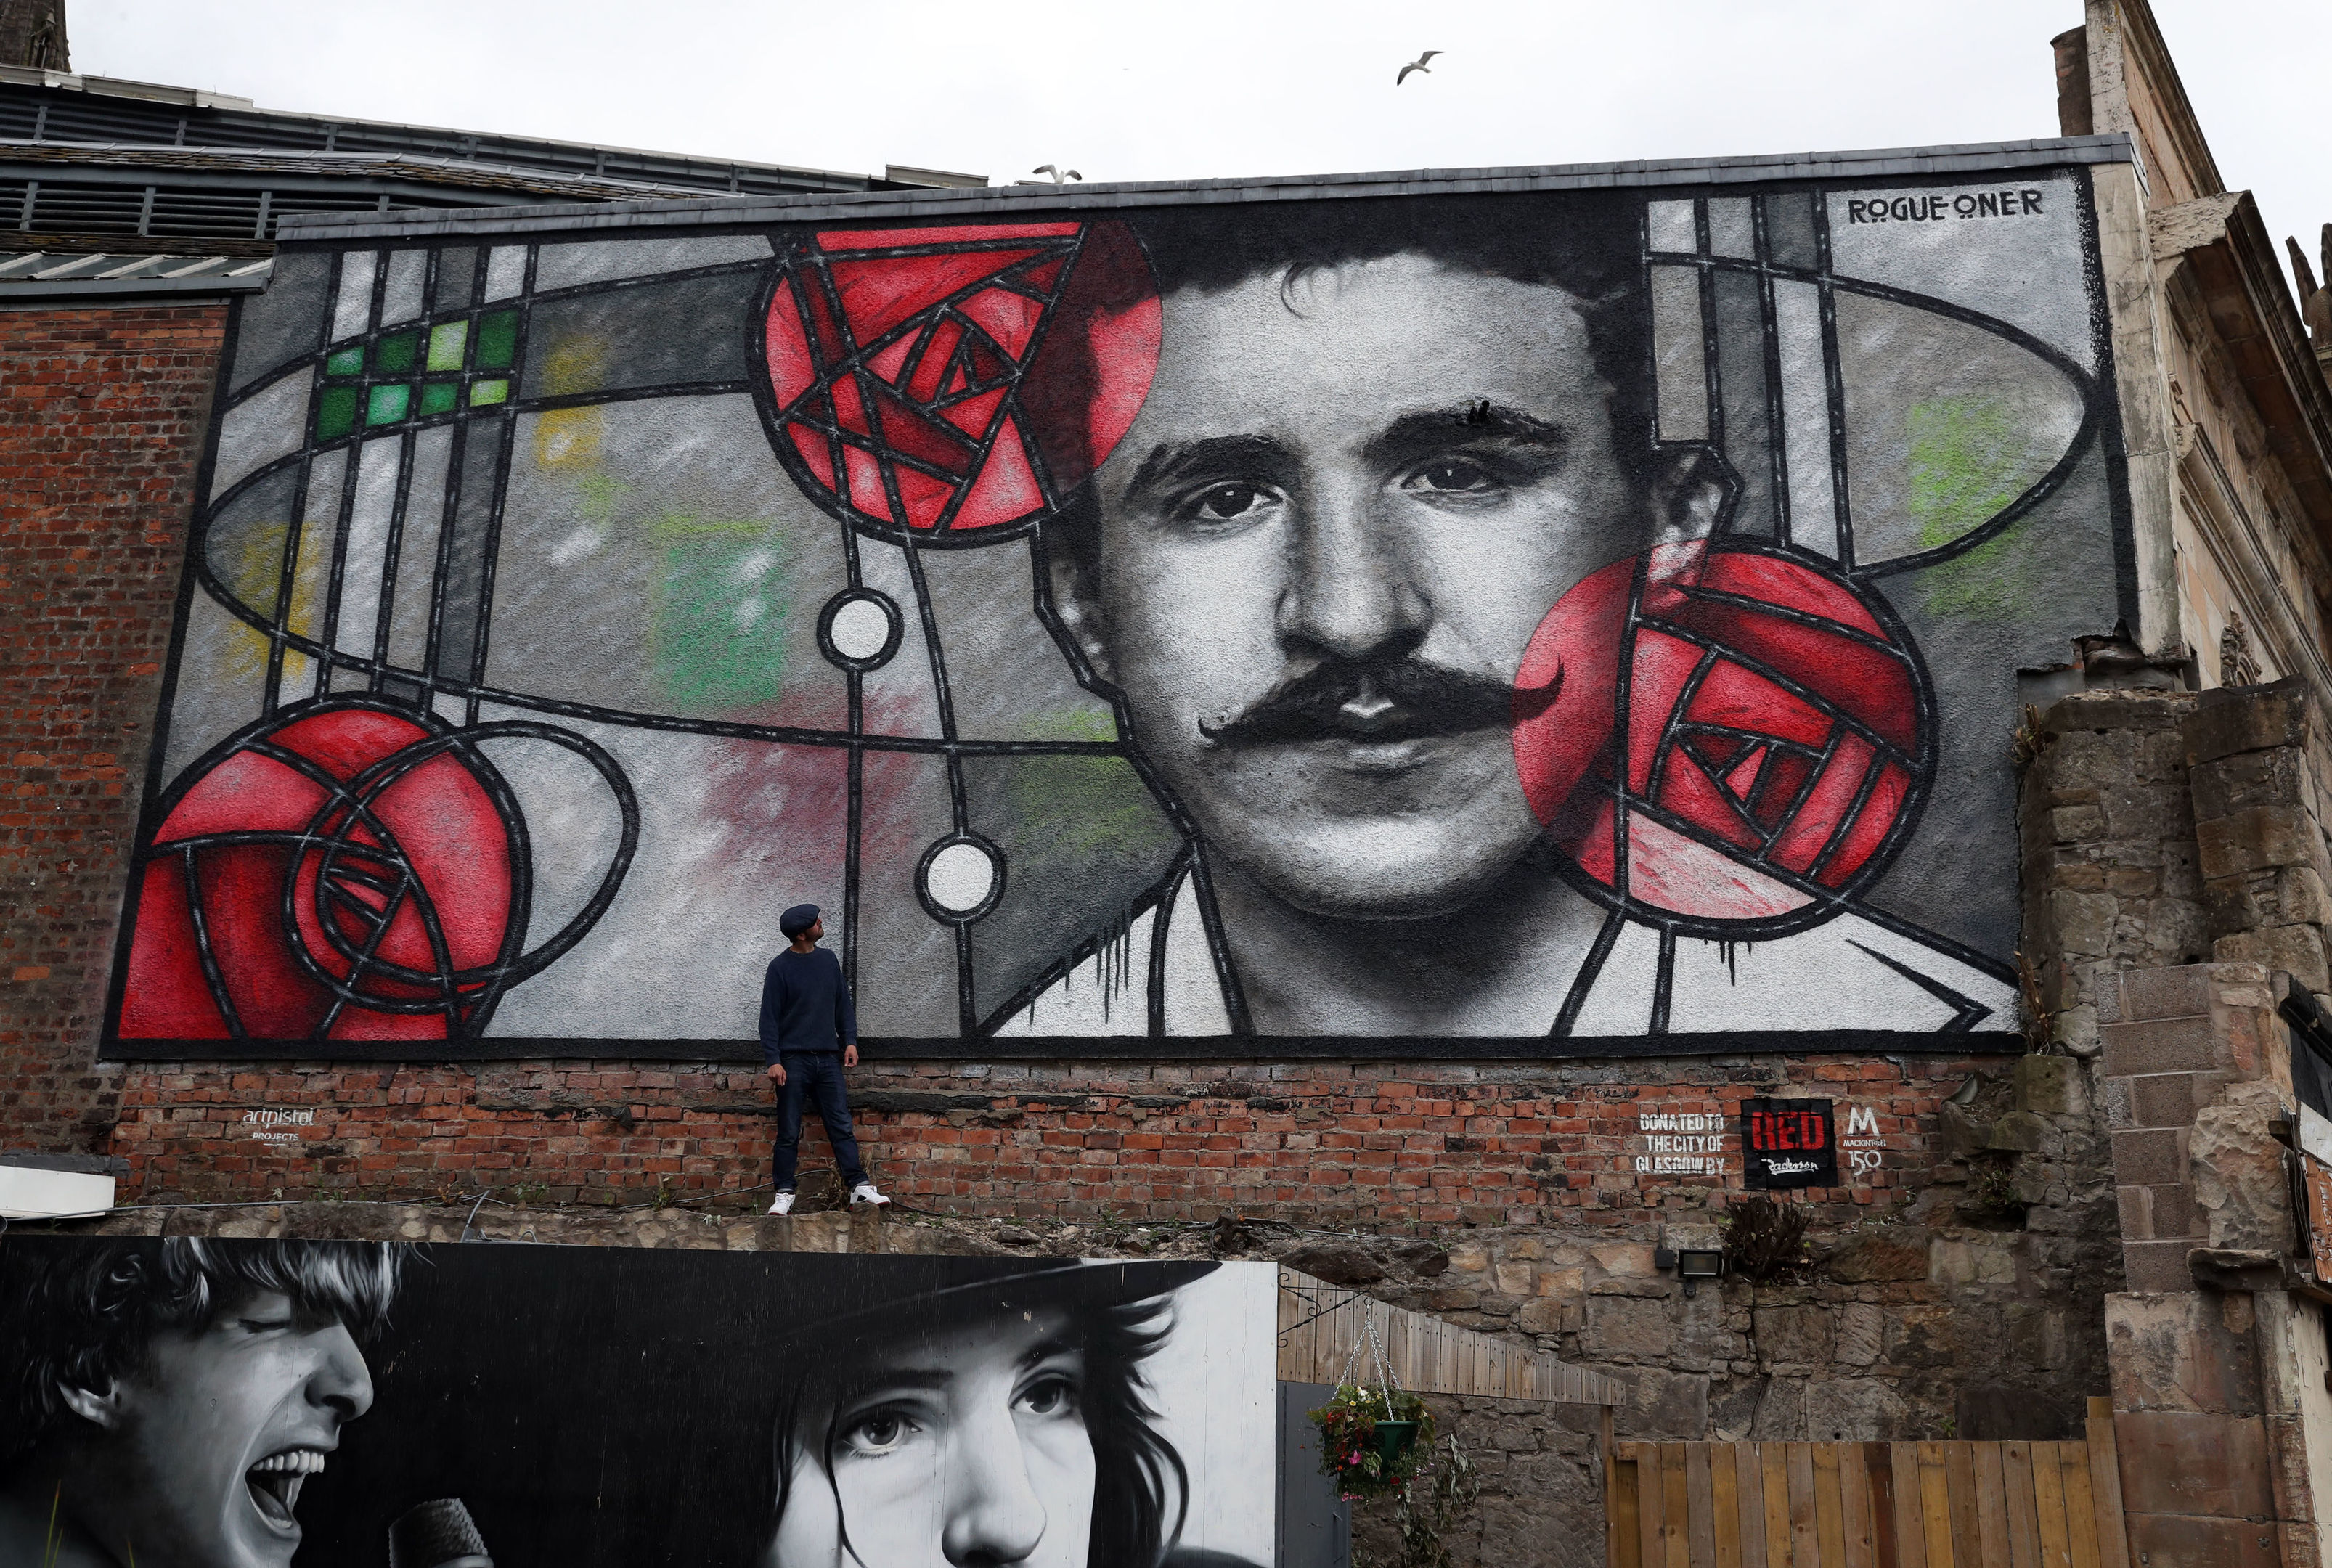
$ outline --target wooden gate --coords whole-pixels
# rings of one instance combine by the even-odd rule
[[[1842,1443],[1617,1443],[1609,1448],[1606,1498],[1609,1563],[1615,1568],[2129,1568],[2109,1401],[2090,1400],[2087,1442],[1962,1441]]]

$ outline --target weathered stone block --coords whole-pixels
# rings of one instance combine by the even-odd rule
[[[2122,1410],[2116,1413],[2116,1436],[2121,1459],[2125,1509],[2134,1513],[2180,1514],[2236,1518],[2273,1516],[2274,1507],[2266,1432],[2256,1416],[2162,1410]]]
[[[2151,1200],[2155,1189],[2141,1186],[2117,1185],[2116,1190],[2117,1207],[2120,1233],[2125,1240],[2152,1240],[2155,1236],[2152,1216]]]
[[[1924,1279],[1927,1277],[1932,1234],[1921,1227],[1895,1224],[1860,1232],[1831,1252],[1824,1261],[1825,1271],[1837,1281],[1852,1284]]]
[[[1950,1365],[1954,1359],[1952,1331],[1953,1310],[1945,1305],[1907,1306],[1895,1313],[1888,1325],[1885,1357],[1888,1363],[1903,1368],[1926,1368]]]
[[[2083,1115],[2088,1112],[2087,1074],[2080,1061],[2069,1056],[2029,1055],[2018,1059],[2012,1073],[2017,1106],[2022,1112],[2050,1115]]]
[[[2296,804],[2250,808],[2225,817],[2196,823],[2196,834],[2202,872],[2208,880],[2262,868],[2310,863],[2317,838],[2313,823]]]
[[[1383,1262],[1357,1246],[1342,1243],[1325,1243],[1299,1248],[1283,1255],[1279,1260],[1282,1265],[1337,1286],[1358,1286],[1378,1282],[1386,1276]]]
[[[2182,1185],[2150,1187],[2149,1210],[2155,1239],[2199,1239],[2207,1236],[2207,1225],[2190,1187]]]
[[[2193,765],[2190,772],[2193,808],[2197,822],[2222,818],[2255,807],[2304,806],[2308,790],[2305,753],[2292,748],[2276,747]]]
[[[2332,976],[2328,978],[2324,935],[2317,927],[2307,925],[2281,925],[2221,937],[2213,942],[2213,954],[2222,961],[2254,961],[2271,970],[2284,970],[2314,992],[2332,986]]]
[[[2274,1136],[2274,1125],[2289,1113],[2275,1086],[2263,1081],[2232,1085],[2198,1114],[2187,1143],[2191,1186],[2212,1248],[2284,1254],[2293,1249],[2295,1233],[2284,1145]],[[2117,1134],[2117,1165],[2119,1162],[2119,1139],[2132,1134]]]
[[[2047,919],[2062,951],[2071,956],[2103,957],[2110,952],[2119,901],[2108,894],[2057,890],[2046,895]]]
[[[2167,1294],[2116,1294],[2106,1297],[2105,1311],[2115,1406],[2123,1410],[2174,1410],[2246,1413],[2259,1410],[2258,1359],[2246,1298],[2217,1296],[2187,1289]]]
[[[2125,688],[2072,693],[2060,700],[2042,714],[2042,733],[2060,737],[2067,745],[2089,738],[2081,732],[2165,731],[2178,728],[2193,705],[2193,694],[2139,688]]]
[[[1945,1152],[1950,1157],[1960,1157],[1989,1147],[1992,1134],[1992,1124],[1964,1107],[1946,1101],[1939,1107],[1938,1123]]]
[[[1811,1380],[1805,1386],[1804,1437],[1814,1441],[1884,1441],[1908,1435],[1908,1408],[1890,1381],[1878,1378],[1833,1378]]]
[[[2264,686],[2213,689],[2198,693],[2180,724],[2190,766],[2240,753],[2278,747],[2306,747],[2312,732],[2312,710],[2304,680],[2289,677]],[[2065,705],[2060,702],[2051,717]]]
[[[2100,1030],[2105,1066],[2107,1075],[2134,1076],[2165,1072],[2209,1070],[2218,1066],[2211,1018],[2206,1015],[2103,1026]]]
[[[1585,1303],[1582,1343],[1592,1357],[1658,1357],[1668,1354],[1673,1340],[1673,1326],[1668,1308],[1664,1302],[1623,1296],[1590,1296]]]
[[[1515,1317],[1516,1325],[1526,1332],[1540,1334],[1563,1334],[1578,1332],[1583,1322],[1583,1307],[1576,1297],[1541,1296],[1524,1303]]]
[[[2194,1292],[2197,1287],[2185,1260],[2194,1243],[2189,1238],[2163,1241],[2125,1241],[2122,1248],[2125,1285],[2133,1293]]]
[[[1585,1287],[1584,1269],[1577,1267],[1541,1267],[1538,1272],[1534,1287],[1538,1295],[1544,1296],[1577,1296]]]
[[[2260,925],[2279,923],[2279,904],[2275,895],[2276,882],[2282,873],[2272,868],[2245,872],[2213,879],[2204,885],[2204,917],[2213,937],[2237,933]],[[2303,868],[2285,866],[2284,872]]]
[[[1778,1364],[1821,1365],[1830,1361],[1833,1337],[1830,1312],[1819,1305],[1758,1307],[1753,1315],[1758,1353],[1765,1362]]]
[[[2283,923],[2324,925],[2332,923],[2332,890],[2328,890],[2323,874],[2314,865],[2296,865],[2284,868],[2279,874],[2277,888],[2278,913]]]
[[[2130,1114],[2136,1127],[2175,1127],[2190,1125],[2200,1104],[2207,1101],[2225,1080],[2224,1074],[2171,1073],[2136,1077],[2129,1081]]]
[[[2111,1134],[2116,1178],[2122,1184],[2151,1186],[2181,1184],[2187,1176],[2186,1130],[2173,1127],[2117,1131]]]
[[[1834,1357],[1840,1363],[1854,1366],[1869,1366],[1878,1361],[1884,1349],[1886,1324],[1884,1309],[1872,1303],[1849,1303],[1840,1309],[1835,1326]]]
[[[2054,1135],[2053,1129],[2040,1117],[2027,1111],[2018,1110],[2004,1114],[1994,1123],[1988,1148],[2002,1152],[2040,1152],[2048,1148]]]

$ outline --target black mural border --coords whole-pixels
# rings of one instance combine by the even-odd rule
[[[1188,876],[1233,1030],[1219,1037],[1166,1036],[1156,982],[1162,918],[1147,967],[1151,1028],[1142,1035],[1087,1037],[1056,1036],[1003,1037],[975,1030],[998,1027],[1046,987],[1123,934],[1116,930],[1094,933],[984,1020],[973,1021],[967,954],[959,952],[959,1009],[968,1028],[962,1035],[911,1039],[865,1039],[870,1056],[943,1060],[1073,1060],[1081,1058],[1247,1061],[1278,1059],[1424,1060],[1563,1062],[1759,1054],[1813,1057],[1828,1053],[1949,1056],[2015,1054],[2022,1050],[2021,1035],[1969,1028],[1976,1019],[1964,1015],[1940,1031],[1759,1031],[1718,1035],[1669,1033],[1623,1037],[1574,1037],[1566,1030],[1585,999],[1585,990],[1618,933],[1619,912],[1604,925],[1556,1021],[1553,1035],[1359,1041],[1344,1038],[1268,1036],[1254,1033],[1214,899],[1205,846],[1194,823],[1130,741],[979,741],[951,737],[888,737],[863,733],[858,717],[857,671],[850,672],[852,719],[848,733],[680,719],[630,712],[494,690],[479,679],[447,681],[437,664],[441,605],[432,605],[428,692],[465,697],[472,723],[482,703],[645,730],[665,730],[848,750],[851,760],[850,803],[854,825],[858,808],[858,768],[866,750],[941,753],[956,775],[962,755],[1069,754],[1123,757],[1135,770],[1185,846],[1161,877],[1129,906],[1129,916],[1164,907],[1163,895]],[[328,628],[320,645],[295,636],[255,615],[209,580],[205,546],[210,521],[246,487],[296,462],[303,503],[308,467],[324,451],[366,440],[362,428],[343,440],[321,444],[313,439],[312,389],[301,449],[262,466],[214,500],[197,500],[189,521],[186,549],[150,740],[131,871],[127,878],[103,1018],[100,1056],[109,1060],[218,1061],[249,1058],[324,1063],[501,1060],[565,1056],[638,1060],[757,1060],[756,1042],[505,1037],[408,1043],[396,1054],[345,1054],[306,1041],[123,1039],[117,1034],[135,932],[139,897],[153,834],[166,815],[164,767],[194,594],[205,591],[230,617],[245,621],[271,639],[266,713],[280,721],[287,708],[275,698],[275,675],[284,653],[297,650],[318,661],[316,699],[342,696],[329,690],[335,672],[346,672],[376,693],[390,674],[384,660],[355,656],[335,649]],[[1870,579],[1935,564],[1984,543],[2018,521],[2060,484],[2094,442],[2107,458],[2108,520],[2119,601],[2133,624],[2138,610],[2136,542],[2127,473],[2118,459],[2126,459],[2111,336],[2103,290],[2101,244],[2093,171],[2084,164],[2069,163],[2013,171],[2025,179],[2063,177],[2071,182],[2078,212],[2077,236],[2090,298],[2089,337],[2098,369],[2087,373],[2060,351],[2007,323],[1944,301],[1859,280],[1831,278],[1823,265],[1811,270],[1782,267],[1763,254],[1755,261],[1644,251],[1644,261],[1690,262],[1701,268],[1704,287],[1719,268],[1759,273],[1766,289],[1773,277],[1792,277],[1823,288],[1826,328],[1831,286],[1842,287],[1951,317],[2011,339],[2069,376],[2085,396],[2084,423],[2057,465],[1985,526],[1935,550],[1868,566],[1807,560],[1849,576],[1883,604]],[[347,343],[329,340],[342,258],[361,250],[378,256],[375,292],[384,287],[387,253],[416,249],[427,252],[422,316],[397,324],[397,331],[428,328],[441,319],[478,318],[487,308],[483,283],[495,236],[463,234],[366,239],[354,244],[324,239],[293,242],[286,251],[327,253],[332,259],[314,348],[266,371],[238,389],[231,387],[234,351],[249,301],[241,296],[232,301],[194,493],[207,497],[214,478],[225,414],[293,374],[320,379],[324,359]],[[667,397],[749,393],[761,405],[768,397],[766,360],[753,354],[747,379],[696,382],[530,398],[517,397],[529,334],[523,323],[536,302],[721,274],[761,272],[765,281],[746,330],[758,334],[768,299],[786,268],[789,238],[814,231],[899,226],[897,221],[856,214],[846,218],[691,225],[693,236],[756,236],[770,245],[770,256],[574,284],[537,295],[531,286],[540,249],[547,242],[537,235],[511,236],[506,243],[524,250],[526,275],[515,304],[523,311],[518,355],[510,370],[512,397],[489,415],[506,450],[521,412]],[[1765,196],[1795,194],[1811,197],[1821,228],[1827,215],[1825,194],[1854,190],[1944,187],[1982,179],[1987,170],[1780,178],[1722,186],[1644,186],[1647,202],[1664,196],[1695,200],[1698,223],[1706,224],[1706,200],[1715,194],[1749,197],[1762,243]],[[1036,612],[1067,659],[1080,685],[1108,701],[1123,735],[1131,732],[1123,698],[1096,676],[1051,604],[1048,531],[1035,520],[951,539],[947,533],[900,540],[877,529],[866,531],[908,548],[961,548],[1024,537],[1030,555]],[[1996,956],[1974,951],[1872,905],[1858,904],[1850,911],[1883,930],[1911,938],[1997,979],[2012,979],[2012,970]],[[486,410],[460,412],[400,422],[406,446],[427,425],[444,420],[455,421],[457,433],[449,458],[447,521],[441,529],[439,573],[431,598],[442,599],[445,586],[443,555],[452,545],[453,488],[462,483],[461,456],[470,433],[463,428]],[[477,278],[468,304],[458,311],[442,311],[436,286],[442,251],[473,248]],[[483,676],[483,647],[490,621],[492,558],[508,460],[496,469],[494,517],[487,528],[485,572],[471,668]],[[1870,859],[1883,866],[1916,817],[1926,781],[1915,774],[1915,800]],[[1056,214],[1049,211],[1014,215],[1015,224],[1061,220],[1085,228],[1118,214]],[[853,518],[843,522],[852,588],[861,587],[855,547],[860,521]],[[855,832],[851,837],[846,928],[855,924]],[[1668,944],[1695,923],[1654,921]],[[344,505],[352,495],[357,476],[352,454],[342,479]],[[378,298],[361,339],[380,336]],[[959,834],[965,832],[960,783],[951,789]],[[788,441],[770,443],[781,464],[793,456]],[[1720,447],[1713,443],[1684,444],[1702,447],[1727,467]],[[294,507],[292,539],[300,537],[303,506]],[[475,331],[465,347],[465,369],[477,350]],[[970,925],[957,925],[959,948],[970,942]],[[1835,378],[1832,352],[1826,344],[1826,370]],[[856,943],[845,946],[855,972]],[[1915,678],[1925,705],[1927,682]],[[1714,329],[1704,303],[1704,331]],[[1785,544],[1769,554],[1795,555]],[[1916,666],[1920,655],[1913,646],[1906,651]],[[929,650],[936,662],[941,655],[934,638]],[[1924,751],[1935,749],[1931,727]],[[1721,406],[1712,404],[1712,417],[1721,417]],[[1831,422],[1840,416],[1833,395]]]
[[[859,1045],[865,1061],[938,1062],[1142,1060],[1248,1064],[1303,1061],[1401,1062],[1429,1061],[1530,1063],[1553,1069],[1617,1060],[1745,1056],[1964,1057],[2021,1056],[2028,1050],[2022,1033],[2007,1031],[1761,1030],[1566,1038],[1553,1051],[1546,1037],[1165,1036],[1059,1036],[982,1038],[862,1037]],[[758,1064],[763,1059],[758,1039],[497,1037],[426,1042],[429,1053],[386,1053],[355,1041],[346,1054],[319,1048],[316,1041],[125,1039],[108,1059],[150,1062],[283,1061],[324,1066],[445,1062],[619,1060]],[[995,1098],[1013,1098],[1010,1090],[999,1088]]]

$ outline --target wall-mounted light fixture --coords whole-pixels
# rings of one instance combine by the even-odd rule
[[[1725,1259],[1721,1249],[1679,1249],[1677,1253],[1677,1272],[1683,1284],[1683,1293],[1688,1298],[1692,1296],[1699,1281],[1721,1279],[1725,1271]]]

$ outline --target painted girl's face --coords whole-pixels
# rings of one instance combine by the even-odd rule
[[[879,1352],[834,1419],[827,1454],[812,1451],[824,1428],[806,1422],[790,1456],[787,1504],[763,1558],[764,1568],[980,1568],[1005,1563],[1040,1568],[1085,1568],[1091,1525],[1096,1465],[1083,1405],[1087,1366],[1064,1312],[1042,1309],[979,1323]]]

